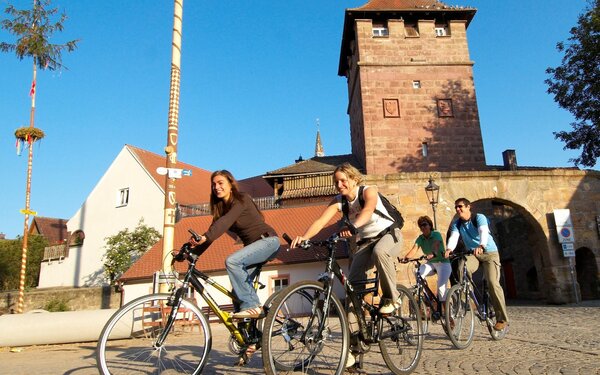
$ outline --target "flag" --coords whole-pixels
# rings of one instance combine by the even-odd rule
[[[32,96],[35,94],[35,90],[36,84],[35,80],[33,81],[32,82],[32,83],[29,95]]]

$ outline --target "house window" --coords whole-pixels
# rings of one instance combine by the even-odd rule
[[[280,275],[272,278],[271,289],[272,289],[272,293],[274,293],[285,288],[289,285],[289,275]]]
[[[412,85],[414,89],[420,89],[421,87],[421,81],[419,80],[414,80],[413,82],[412,80]]]
[[[445,26],[440,26],[436,25],[435,28],[435,32],[437,37],[450,36],[448,28]]]
[[[129,188],[123,188],[118,191],[117,198],[117,207],[120,207],[127,206],[129,199]]]

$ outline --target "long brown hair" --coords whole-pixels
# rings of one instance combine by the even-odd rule
[[[340,172],[344,173],[348,178],[353,180],[359,185],[363,182],[364,178],[364,177],[360,171],[349,163],[348,162],[344,162],[336,167],[333,174],[334,182],[335,184],[335,173]]]
[[[229,171],[225,170],[218,170],[213,172],[210,179],[211,187],[210,201],[210,205],[211,213],[213,217],[213,221],[217,220],[228,212],[234,200],[242,202],[244,198],[244,194],[239,191],[239,187],[237,181]],[[227,202],[216,196],[212,187],[214,176],[222,176],[227,179],[231,186],[231,193],[230,198]]]

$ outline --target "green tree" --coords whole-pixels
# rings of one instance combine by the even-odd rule
[[[14,290],[19,288],[20,278],[20,267],[22,243],[22,237],[14,240],[6,240],[0,241],[0,290]],[[26,279],[26,287],[36,287],[39,282],[39,278],[41,263],[43,257],[44,249],[48,245],[48,241],[42,236],[38,235],[34,235],[28,237],[28,247],[29,251],[27,260]]]
[[[600,0],[590,0],[584,12],[579,16],[577,26],[571,29],[568,45],[562,42],[557,43],[557,50],[564,53],[561,65],[556,68],[547,68],[546,73],[552,76],[544,81],[549,87],[547,92],[554,95],[554,100],[563,108],[571,112],[577,120],[571,124],[573,130],[554,132],[554,136],[565,143],[564,149],[582,150],[580,156],[569,160],[577,165],[593,167],[600,155]]]
[[[143,218],[138,222],[138,226],[132,231],[127,228],[119,232],[115,235],[105,238],[107,251],[103,258],[105,272],[111,283],[117,279],[144,253],[161,238],[160,233],[155,229],[144,224]]]

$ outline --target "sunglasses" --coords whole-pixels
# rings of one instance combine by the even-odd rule
[[[430,225],[427,223],[423,223],[418,225],[420,226],[418,227],[426,227]]]
[[[459,205],[455,205],[455,209],[461,208],[461,209],[466,206],[462,204],[457,204]]]

